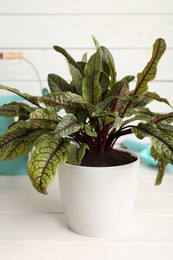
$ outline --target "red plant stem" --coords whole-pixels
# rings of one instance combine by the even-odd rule
[[[111,150],[113,148],[118,138],[124,135],[132,134],[132,131],[131,131],[126,130],[121,132],[122,134],[115,139],[114,140],[111,145],[110,148]],[[131,130],[130,128],[129,130]]]
[[[106,127],[105,131],[104,129],[103,140],[103,144],[101,139],[102,146],[101,144],[101,153],[104,153],[107,140],[107,137],[112,126],[112,124],[108,124]]]
[[[106,146],[105,150],[109,150],[109,149],[113,148],[114,144],[115,144],[118,138],[124,135],[127,135],[132,133],[131,128],[135,126],[130,126],[130,125],[123,128],[121,128],[115,133],[110,135],[107,140],[106,145]]]

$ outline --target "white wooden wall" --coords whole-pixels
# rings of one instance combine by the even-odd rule
[[[52,45],[59,45],[66,48],[77,61],[81,57],[84,52],[88,51],[89,54],[94,51],[94,46],[91,35],[94,35],[99,41],[103,45],[110,48],[114,56],[119,79],[124,76],[130,74],[135,75],[142,70],[150,58],[152,46],[156,38],[161,37],[165,39],[167,43],[167,50],[159,64],[157,77],[154,83],[150,83],[151,91],[156,91],[173,102],[173,0],[147,0],[143,1],[137,0],[86,0],[88,1],[77,0],[0,0],[0,52],[13,51],[22,51],[24,57],[32,62],[39,72],[43,86],[47,88],[47,73],[55,73],[69,79],[69,74],[67,65],[64,58],[52,49]],[[13,87],[17,87],[32,94],[39,94],[40,92],[38,81],[33,69],[24,60],[0,60],[0,83]],[[163,111],[168,109],[163,105]],[[153,109],[157,108],[156,104]]]

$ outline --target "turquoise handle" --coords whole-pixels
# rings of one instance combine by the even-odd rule
[[[137,152],[141,152],[143,149],[147,148],[148,144],[144,144],[133,140],[128,139],[123,142],[123,146],[129,149],[130,150]]]
[[[133,140],[128,139],[123,142],[123,146],[130,150],[131,150],[140,154],[140,156],[141,160],[149,165],[156,166],[157,166],[158,161],[157,160],[153,160],[155,159],[150,155],[150,151],[151,145],[138,142]],[[167,167],[167,169],[173,168],[173,166],[172,164],[168,164]]]
[[[47,88],[43,88],[42,93],[44,95],[50,94],[49,93],[49,92]]]

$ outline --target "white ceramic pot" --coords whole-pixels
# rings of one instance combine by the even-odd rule
[[[135,200],[137,190],[139,158],[134,152],[129,152],[137,157],[137,161],[122,166],[104,167],[91,167],[77,166],[68,164],[60,165],[58,167],[58,171],[60,190],[65,211],[70,228],[77,233],[87,236],[100,237],[109,237],[118,235],[120,233],[124,232],[128,224]]]

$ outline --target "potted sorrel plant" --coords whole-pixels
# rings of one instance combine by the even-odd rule
[[[47,189],[58,169],[61,194],[70,227],[75,231],[81,234],[91,236],[110,236],[122,231],[128,220],[134,202],[137,186],[137,170],[139,163],[139,159],[137,155],[131,152],[115,149],[114,145],[120,137],[130,134],[135,134],[140,140],[148,136],[151,140],[151,154],[158,163],[158,174],[156,180],[156,185],[161,183],[167,163],[173,164],[173,128],[171,124],[173,120],[173,112],[164,114],[152,112],[147,106],[151,101],[157,101],[171,106],[168,101],[157,94],[148,90],[148,83],[155,78],[158,63],[166,48],[165,41],[160,38],[155,41],[151,58],[143,71],[137,74],[136,82],[132,81],[136,78],[130,75],[118,80],[113,58],[110,52],[106,47],[100,46],[97,40],[93,37],[96,48],[95,53],[87,60],[86,55],[83,56],[82,61],[77,62],[68,54],[66,50],[58,46],[54,46],[55,50],[64,55],[67,60],[72,79],[70,83],[54,73],[48,75],[49,94],[39,97],[19,92],[19,90],[0,85],[0,89],[11,91],[29,102],[11,102],[0,107],[0,115],[7,117],[18,117],[18,121],[9,128],[0,138],[0,160],[8,160],[31,153],[28,165],[28,173],[34,187],[43,194],[47,194]],[[129,87],[130,82],[134,87]]]

